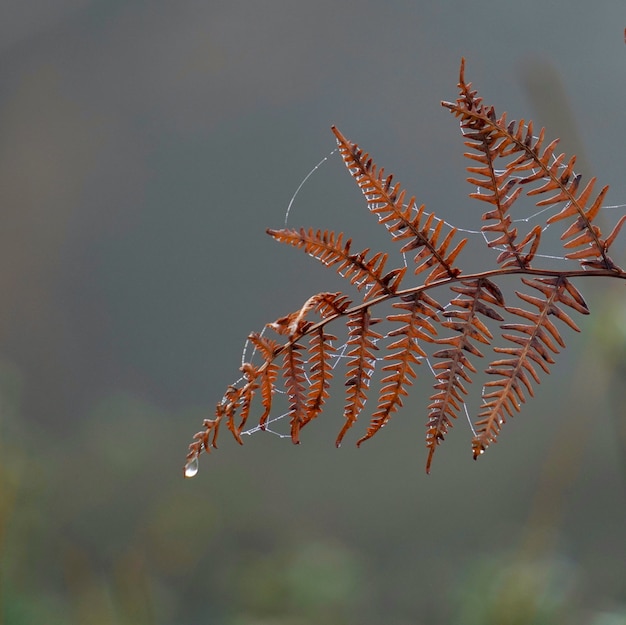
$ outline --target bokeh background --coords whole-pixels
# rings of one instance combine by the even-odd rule
[[[475,226],[481,207],[468,202],[458,125],[438,101],[455,98],[460,56],[467,57],[467,76],[497,110],[547,126],[567,151],[580,153],[580,169],[612,185],[608,204],[626,203],[624,167],[626,49],[624,0],[545,2],[392,0],[387,2],[192,0],[2,0],[0,18],[0,618],[5,624],[241,625],[376,624],[626,624],[626,314],[622,284],[579,284],[593,308],[580,336],[564,333],[569,346],[522,415],[507,424],[499,443],[478,463],[471,462],[469,428],[459,422],[436,457],[432,476],[425,476],[424,425],[428,388],[416,392],[388,429],[357,451],[350,436],[339,451],[333,445],[342,415],[339,395],[308,429],[299,448],[270,434],[256,434],[241,449],[223,434],[220,451],[203,459],[195,480],[181,479],[187,444],[236,374],[246,333],[298,307],[311,293],[338,287],[340,280],[300,253],[273,243],[263,230],[282,225],[287,206],[302,179],[334,146],[331,123],[358,142],[437,214],[463,227]],[[308,180],[292,205],[290,225],[346,228],[360,246],[376,246],[382,235],[335,153]],[[626,262],[623,236],[614,260]]]

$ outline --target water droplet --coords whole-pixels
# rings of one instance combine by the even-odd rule
[[[191,478],[197,475],[199,469],[199,465],[197,456],[190,459],[187,463],[184,468],[184,478]]]

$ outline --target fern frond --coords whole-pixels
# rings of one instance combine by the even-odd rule
[[[349,308],[352,303],[350,299],[345,295],[339,292],[332,293],[319,293],[314,302],[315,309],[320,315],[324,319],[341,315]]]
[[[229,430],[241,444],[242,442],[234,426],[234,417],[241,398],[244,392],[244,388],[238,388],[234,385],[229,385],[223,398],[216,406],[214,419],[204,419],[203,424],[203,429],[195,434],[193,438],[194,440],[190,446],[190,451],[189,458],[192,454],[196,456],[203,450],[209,453],[212,448],[217,448],[217,442],[221,423],[225,417],[227,421]]]
[[[567,254],[565,258],[576,259],[584,266],[621,272],[608,255],[608,247],[615,237],[611,235],[606,241],[601,238],[600,227],[592,224],[602,204],[609,187],[604,186],[596,196],[593,192],[596,179],[592,178],[582,191],[578,192],[581,176],[574,174],[575,157],[570,158],[564,166],[565,154],[554,155],[559,140],[554,140],[544,148],[545,129],[540,130],[538,137],[533,134],[533,123],[507,122],[505,113],[498,119],[493,106],[483,106],[482,100],[464,79],[464,59],[461,64],[459,87],[460,94],[456,103],[442,102],[456,117],[460,118],[466,145],[480,154],[466,153],[467,158],[481,163],[481,167],[468,167],[469,172],[483,176],[478,179],[469,176],[468,181],[485,189],[487,193],[472,193],[471,197],[487,201],[497,208],[482,215],[484,220],[495,219],[497,223],[482,229],[500,232],[500,237],[489,246],[504,245],[508,248],[507,262],[525,269],[528,265],[515,242],[517,230],[511,227],[511,220],[507,212],[523,190],[518,186],[538,182],[542,184],[527,190],[528,196],[543,196],[535,202],[538,207],[549,207],[563,205],[560,212],[547,219],[547,225],[572,217],[577,219],[561,236],[565,240],[581,232],[585,232],[566,244],[568,248],[588,246],[581,250]],[[501,171],[496,171],[495,159],[510,159]],[[617,233],[624,221],[617,225]]]
[[[457,332],[454,336],[436,339],[435,343],[451,346],[433,353],[433,357],[443,359],[432,367],[437,372],[434,388],[437,392],[430,397],[429,413],[427,426],[426,445],[429,451],[425,471],[430,472],[433,456],[438,445],[444,438],[464,403],[463,395],[468,393],[464,383],[472,383],[469,372],[476,373],[476,369],[470,360],[468,354],[483,358],[483,353],[473,344],[472,339],[489,346],[494,337],[488,328],[480,319],[479,315],[499,321],[504,321],[504,317],[492,306],[505,307],[504,297],[496,284],[485,278],[479,278],[475,280],[463,280],[460,285],[451,286],[451,290],[461,295],[449,301],[454,308],[443,313],[448,320],[441,325]]]
[[[421,364],[421,360],[428,355],[420,346],[419,341],[433,342],[433,337],[437,332],[435,327],[428,319],[438,320],[436,310],[444,310],[437,302],[425,293],[420,293],[403,297],[392,306],[396,309],[406,311],[401,314],[392,314],[387,316],[387,321],[403,323],[402,326],[388,333],[388,337],[400,337],[386,347],[392,352],[383,357],[384,364],[382,371],[391,372],[380,381],[382,385],[376,410],[372,416],[367,432],[357,443],[357,447],[376,434],[387,422],[391,416],[403,403],[403,396],[407,395],[407,387],[412,385],[416,374],[413,366]]]
[[[427,358],[436,379],[428,407],[426,440],[428,473],[438,445],[443,442],[464,404],[485,345],[499,356],[489,364],[471,447],[475,459],[497,440],[504,421],[519,411],[550,366],[565,343],[555,320],[578,332],[570,313],[588,314],[588,307],[571,279],[601,276],[626,280],[626,274],[608,254],[626,220],[626,215],[620,218],[607,237],[596,223],[609,187],[596,188],[595,178],[584,185],[574,170],[575,159],[557,153],[558,139],[547,143],[544,128],[535,134],[532,122],[508,121],[505,113],[498,117],[465,79],[465,64],[462,60],[456,102],[441,102],[460,122],[469,165],[467,179],[474,188],[469,197],[486,204],[481,232],[489,249],[498,251],[495,265],[477,273],[464,273],[460,255],[468,239],[457,239],[458,230],[427,211],[357,145],[332,128],[343,162],[365,197],[368,208],[399,245],[403,266],[387,270],[388,253],[367,250],[352,252],[352,240],[342,233],[310,229],[267,229],[272,238],[304,251],[347,279],[363,296],[354,303],[340,292],[323,292],[310,296],[299,309],[266,325],[280,337],[276,341],[256,332],[248,335],[253,354],[241,367],[241,378],[227,388],[211,419],[206,419],[190,444],[185,475],[196,475],[198,455],[215,447],[222,422],[240,444],[257,397],[262,409],[255,429],[267,430],[281,370],[287,403],[292,441],[298,444],[301,428],[319,415],[328,399],[334,370],[347,352],[344,422],[336,440],[337,447],[359,418],[371,391],[380,347],[385,344],[378,399],[365,434],[356,442],[359,446],[378,432],[400,408],[416,378],[417,366]],[[541,268],[542,232],[549,226],[559,230],[565,251],[566,269]],[[544,209],[550,209],[548,218],[520,233],[511,213],[524,191],[542,210],[531,217],[538,220]],[[514,292],[521,305],[509,307],[497,283],[501,278],[520,279],[526,290]],[[346,323],[349,338],[343,347],[326,327],[334,322]],[[375,307],[389,303],[393,310],[382,319],[373,317]],[[413,252],[412,272],[421,278],[413,285],[404,284]],[[504,345],[497,345],[492,328],[498,322]],[[373,328],[384,320],[392,329],[379,333]],[[439,294],[450,295],[444,303]]]
[[[383,320],[376,318],[372,318],[369,307],[357,309],[354,313],[349,314],[347,324],[349,330],[347,345],[350,349],[348,353],[349,360],[347,365],[346,378],[346,402],[344,410],[345,423],[336,440],[336,447],[340,446],[346,433],[355,423],[366,401],[372,374],[374,370],[376,358],[373,352],[378,350],[377,342],[384,337],[372,329],[374,325],[379,323]]]
[[[291,429],[291,438],[294,443],[299,444],[299,432],[301,424],[306,420],[307,413],[306,408],[305,385],[305,374],[303,358],[300,352],[305,347],[296,342],[290,342],[286,347],[284,351],[283,364],[283,374],[289,405],[289,414]]]
[[[233,435],[239,444],[243,444],[241,437],[241,433],[246,424],[250,414],[253,399],[256,392],[260,385],[257,380],[261,375],[257,367],[246,361],[241,368],[245,381],[245,385],[241,388],[241,392],[239,400],[240,420],[239,424],[231,429]]]
[[[286,229],[274,230],[268,228],[267,233],[279,242],[285,243],[301,249],[327,266],[339,265],[336,271],[348,280],[360,290],[367,288],[366,297],[372,299],[381,294],[394,294],[398,288],[406,270],[406,266],[384,273],[386,261],[389,256],[385,253],[375,253],[368,261],[367,256],[370,250],[366,249],[356,254],[351,253],[351,238],[343,243],[343,232],[336,236],[334,232],[300,228],[300,230]]]
[[[275,385],[279,369],[278,365],[275,361],[275,357],[279,352],[281,345],[273,340],[256,333],[250,333],[249,339],[259,352],[263,360],[263,364],[258,370],[260,381],[262,403],[264,411],[259,420],[260,429],[264,429],[271,413],[272,399],[275,392]]]
[[[516,152],[510,148],[517,145],[511,140],[510,133],[515,132],[515,121],[507,124],[506,113],[497,120],[494,107],[482,105],[482,100],[464,79],[464,59],[461,65],[459,84],[460,93],[456,103],[441,102],[460,120],[465,146],[474,151],[463,154],[474,163],[466,168],[470,175],[466,180],[480,190],[469,194],[471,198],[480,200],[491,204],[493,208],[483,214],[483,221],[496,221],[482,227],[483,232],[496,232],[498,237],[488,242],[487,246],[505,248],[496,261],[506,267],[516,266],[522,268],[528,267],[533,254],[529,256],[523,253],[524,246],[530,239],[520,243],[516,242],[518,231],[513,225],[509,211],[522,192],[519,176],[533,165],[524,160],[511,162],[498,169],[497,161]],[[538,245],[541,232],[540,228],[532,233],[533,246],[535,250]],[[524,138],[524,145],[531,143],[533,139],[531,123]],[[518,136],[524,127],[522,121],[516,130]],[[543,130],[536,145],[540,146],[543,141]],[[556,143],[549,146],[549,151],[554,149]]]
[[[378,170],[370,156],[343,136],[334,125],[332,130],[337,140],[340,153],[348,170],[355,180],[366,198],[369,210],[378,217],[380,223],[384,224],[395,241],[409,239],[400,252],[420,250],[414,259],[416,265],[415,275],[432,268],[431,272],[424,282],[428,283],[446,277],[456,277],[461,271],[454,264],[458,255],[467,242],[467,238],[459,241],[451,252],[447,250],[457,232],[457,228],[452,228],[440,244],[439,239],[444,223],[431,213],[427,217],[425,223],[422,223],[425,208],[423,204],[418,208],[414,196],[405,204],[406,192],[399,183],[393,185],[393,175],[385,175],[384,169]]]
[[[520,411],[522,403],[526,401],[524,389],[530,396],[534,396],[531,379],[539,385],[540,379],[534,365],[538,365],[545,373],[549,373],[548,364],[555,363],[550,353],[558,353],[566,344],[549,316],[554,316],[576,331],[580,331],[572,319],[558,305],[563,304],[582,314],[590,313],[579,291],[565,277],[559,276],[554,278],[522,279],[523,283],[541,292],[543,298],[516,291],[516,295],[525,302],[537,307],[536,313],[517,307],[506,307],[507,312],[525,319],[531,323],[511,323],[500,326],[504,330],[511,330],[519,334],[504,333],[502,337],[517,345],[514,347],[495,347],[494,351],[513,357],[492,361],[485,373],[500,376],[497,380],[487,382],[483,391],[483,403],[476,426],[476,435],[472,443],[474,459],[483,453],[490,443],[495,442],[506,417]],[[486,392],[489,387],[497,390]]]
[[[307,319],[307,314],[312,311],[318,312],[322,319],[327,319],[332,317],[341,316],[352,303],[348,297],[339,292],[323,292],[312,296],[297,310],[266,325],[279,335],[288,336],[291,340],[295,340],[307,334],[313,323]]]
[[[331,363],[336,351],[333,344],[338,338],[325,332],[323,327],[319,327],[311,333],[309,348],[309,358],[310,384],[306,401],[305,416],[300,425],[302,427],[319,415],[323,407],[325,400],[330,396],[328,391],[333,374],[333,369]]]

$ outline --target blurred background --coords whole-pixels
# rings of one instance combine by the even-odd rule
[[[592,310],[579,337],[563,331],[569,347],[522,414],[507,424],[498,443],[477,464],[471,460],[469,427],[457,422],[426,477],[424,436],[428,386],[416,391],[388,428],[357,451],[354,444],[363,422],[337,451],[333,444],[341,422],[341,394],[305,432],[299,448],[271,434],[252,435],[241,449],[223,433],[220,451],[203,458],[195,480],[181,479],[187,445],[238,370],[244,336],[297,307],[313,292],[340,288],[339,279],[302,254],[272,242],[263,230],[282,226],[289,201],[307,173],[336,146],[328,127],[335,123],[439,216],[463,227],[476,227],[482,207],[468,201],[459,125],[438,103],[455,99],[460,57],[467,57],[467,77],[496,110],[546,126],[567,153],[579,153],[580,170],[612,185],[608,204],[626,203],[623,149],[626,14],[622,0],[559,3],[440,0],[328,1],[3,0],[0,11],[0,620],[5,624],[242,625],[376,624],[626,624],[626,313],[623,284],[579,282]],[[347,229],[358,247],[376,246],[382,235],[336,153],[308,180],[292,205],[289,225]],[[626,255],[623,235],[612,257],[623,266]]]

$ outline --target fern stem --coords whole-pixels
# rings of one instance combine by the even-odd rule
[[[278,347],[274,354],[275,358],[303,336],[307,336],[318,329],[335,320],[391,300],[404,296],[417,294],[433,289],[446,286],[463,281],[497,277],[509,275],[523,275],[558,278],[599,277],[614,278],[626,280],[626,271],[605,269],[599,270],[557,270],[512,267],[508,268],[499,268],[476,273],[464,274],[445,278],[426,284],[397,291],[391,294],[387,293],[348,308],[342,312],[327,317],[311,325],[301,334],[295,336],[282,346]]]

